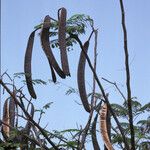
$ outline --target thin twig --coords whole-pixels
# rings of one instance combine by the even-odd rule
[[[124,95],[117,85],[116,82],[112,82],[107,79],[106,79],[102,77],[103,80],[115,86],[118,91],[126,102],[126,99]]]
[[[7,72],[7,69],[1,76],[2,79],[5,74],[7,76],[11,82],[12,80],[12,78],[10,76]]]

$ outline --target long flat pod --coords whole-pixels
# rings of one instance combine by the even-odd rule
[[[65,8],[61,8],[60,10],[59,8],[58,15],[59,26],[58,31],[58,39],[60,51],[61,57],[62,68],[64,73],[66,74],[64,75],[68,75],[70,76],[69,66],[67,54],[66,47],[66,22],[67,10]]]
[[[36,99],[37,98],[36,95],[35,91],[33,87],[32,80],[31,66],[32,54],[34,40],[35,32],[34,30],[30,35],[28,41],[25,55],[24,64],[24,69],[26,81],[28,90],[32,98]]]
[[[2,129],[4,133],[4,136],[5,134],[8,138],[9,136],[9,134],[10,128],[7,126],[8,125],[10,125],[9,118],[9,110],[8,99],[6,99],[4,103],[3,110],[3,122],[6,123],[7,125],[3,125],[5,124],[2,125]]]
[[[97,114],[94,119],[93,123],[92,124],[91,130],[92,142],[94,150],[100,150],[100,148],[97,140],[96,131],[96,126],[98,115],[99,114]]]
[[[81,52],[79,60],[77,75],[78,86],[80,97],[84,107],[87,112],[90,112],[90,106],[88,102],[86,91],[85,84],[85,69],[86,59],[84,53],[84,52],[87,53],[89,45],[89,41],[86,41],[83,47],[84,51],[85,52],[81,51]]]
[[[10,96],[9,107],[9,114],[10,122],[10,126],[14,127],[15,121],[15,102],[13,98],[11,97]],[[11,130],[11,129],[10,128],[10,130]]]
[[[59,66],[52,52],[50,45],[49,37],[50,21],[50,16],[47,15],[44,20],[43,26],[41,32],[41,37],[40,35],[41,39],[41,43],[43,50],[44,51],[51,67],[52,64],[52,66],[60,77],[63,78],[67,77],[65,75]]]
[[[107,128],[107,120],[106,122],[107,118],[106,119],[107,115],[107,104],[104,104],[101,109],[100,112],[100,129],[102,137],[106,147],[107,147],[108,150],[113,150],[112,144],[111,143],[109,139]]]

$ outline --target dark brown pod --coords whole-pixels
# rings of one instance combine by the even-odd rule
[[[44,21],[40,36],[41,38],[41,43],[43,50],[45,53],[49,63],[50,67],[53,67],[57,73],[61,78],[65,78],[66,77],[64,73],[59,66],[52,52],[50,45],[49,37],[50,21],[50,16],[47,15],[44,20]],[[53,74],[54,76],[54,71]]]
[[[86,58],[84,52],[87,53],[89,45],[89,41],[86,41],[83,47],[84,51],[85,52],[81,51],[81,52],[79,60],[77,75],[78,86],[80,97],[84,107],[87,112],[90,112],[90,106],[88,102],[86,91],[85,84],[85,70]]]
[[[32,80],[31,66],[32,54],[34,40],[35,32],[34,30],[30,35],[28,41],[27,47],[26,50],[24,62],[24,69],[26,81],[28,90],[32,98],[36,99],[37,98],[33,87]]]
[[[67,10],[65,8],[61,8],[58,13],[59,17],[58,19],[59,21],[58,35],[58,39],[60,51],[61,57],[61,61],[63,72],[66,74],[64,75],[70,76],[69,66],[67,54],[66,47],[66,22]]]
[[[112,144],[111,143],[109,139],[107,128],[107,120],[106,122],[107,118],[107,104],[104,104],[101,109],[100,112],[100,129],[102,137],[106,147],[107,147],[108,150],[113,150]]]
[[[94,150],[100,150],[100,148],[97,140],[96,131],[96,126],[98,115],[99,114],[97,114],[94,119],[94,121],[93,121],[91,130],[92,142]]]

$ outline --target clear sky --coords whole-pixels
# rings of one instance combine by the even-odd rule
[[[2,55],[2,72],[8,70],[9,75],[18,72],[23,72],[24,60],[24,56],[28,37],[35,25],[39,24],[43,20],[44,16],[49,15],[57,19],[57,10],[62,6],[66,8],[68,12],[68,17],[78,13],[90,15],[95,21],[95,27],[99,29],[98,48],[98,56],[97,71],[99,78],[103,77],[109,80],[117,82],[122,90],[125,92],[125,75],[124,62],[123,41],[123,37],[121,23],[121,16],[119,0],[110,1],[106,0],[89,1],[87,0],[78,1],[64,0],[15,0],[2,0],[1,21],[2,21],[1,28],[2,31],[1,36],[2,47],[1,45]],[[149,102],[150,96],[149,92],[150,82],[150,70],[149,68],[150,60],[150,1],[148,0],[140,1],[142,0],[124,0],[125,11],[128,36],[128,43],[130,59],[131,78],[132,88],[132,97],[136,96],[140,102],[144,103]],[[38,98],[34,103],[37,107],[41,107],[46,103],[52,101],[54,102],[50,110],[48,110],[43,121],[43,125],[49,124],[49,129],[64,129],[76,127],[76,124],[84,124],[87,120],[88,115],[75,101],[81,102],[79,98],[75,93],[67,97],[65,94],[67,87],[63,85],[55,85],[51,83],[46,86],[36,86],[35,88]],[[39,38],[37,35],[34,46],[33,60],[32,62],[33,78],[47,80],[51,78],[49,67],[45,56],[41,48]],[[76,73],[80,50],[78,46],[75,46],[74,50],[69,53],[69,59],[71,71],[71,78],[67,78],[66,80],[58,79],[58,81],[68,86],[75,88],[77,88]],[[123,100],[113,87],[103,81],[103,84],[107,92],[109,92],[110,102],[121,103]],[[91,73],[89,69],[86,73],[87,87],[88,92],[91,92],[90,85],[92,85],[91,78]],[[91,54],[93,51],[93,44],[91,41],[90,50]],[[84,35],[83,41],[90,35]]]

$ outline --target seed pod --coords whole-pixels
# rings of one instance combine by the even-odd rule
[[[84,107],[87,112],[90,112],[90,106],[88,102],[86,91],[85,84],[85,69],[86,59],[83,51],[81,51],[79,62],[78,67],[77,76],[78,86],[80,97]],[[86,53],[87,53],[89,45],[89,41],[86,41],[83,47],[83,48],[85,52]]]
[[[43,50],[45,53],[49,63],[50,67],[52,66],[56,71],[61,78],[65,78],[66,77],[65,75],[59,66],[52,52],[50,45],[49,37],[50,21],[50,16],[47,15],[44,20],[43,26],[41,32],[40,36],[41,40],[41,43]]]
[[[32,98],[36,99],[37,98],[33,87],[32,80],[31,66],[32,54],[33,45],[34,41],[35,31],[33,31],[30,35],[29,37],[27,46],[25,56],[24,65],[24,69],[26,81],[28,90]]]
[[[10,128],[7,126],[8,125],[10,125],[9,118],[9,112],[8,99],[6,99],[6,100],[3,107],[3,122],[6,124],[8,124],[6,125],[3,124],[2,127],[2,131],[4,132],[4,136],[5,134],[8,138],[9,136]]]
[[[107,104],[104,104],[102,107],[101,111],[100,112],[100,129],[102,137],[106,147],[107,147],[108,150],[113,150],[113,148],[108,135],[107,126],[107,121],[106,123],[107,117],[106,119],[107,115]]]
[[[61,8],[58,12],[58,16],[59,16],[58,20],[59,20],[58,37],[59,47],[60,47],[61,59],[62,68],[65,75],[70,76],[69,66],[68,61],[66,47],[66,22],[67,10],[65,8]]]
[[[97,114],[94,119],[93,123],[92,124],[91,133],[93,146],[94,150],[100,150],[100,148],[97,140],[96,133],[96,126],[98,115],[99,114]]]
[[[13,98],[11,97],[10,96],[9,107],[9,114],[10,122],[10,126],[14,127],[15,119],[15,102]],[[11,130],[11,129],[10,128],[10,130]]]

